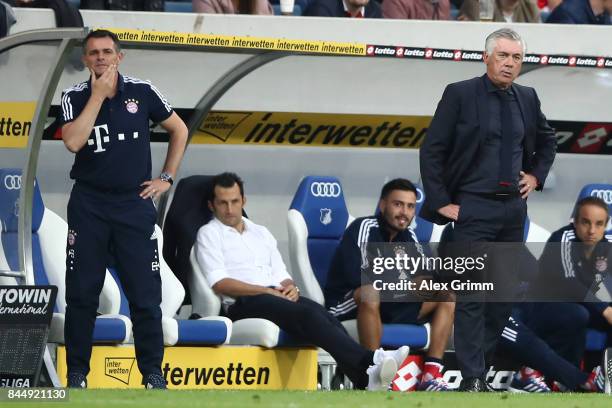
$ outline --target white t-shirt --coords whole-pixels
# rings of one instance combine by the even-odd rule
[[[267,228],[256,224],[243,217],[245,225],[244,231],[240,233],[234,228],[225,225],[216,218],[200,228],[197,235],[196,250],[197,259],[210,287],[225,278],[230,278],[254,285],[277,287],[283,281],[291,278],[287,271],[277,246],[277,242]],[[235,300],[231,298],[223,295],[223,302],[230,305]]]

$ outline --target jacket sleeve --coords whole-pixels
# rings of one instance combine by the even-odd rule
[[[457,91],[452,84],[447,86],[438,105],[422,146],[419,153],[420,169],[425,195],[433,208],[437,210],[451,203],[451,198],[444,181],[444,171],[447,159],[454,143],[454,132],[460,113],[460,99]]]
[[[539,183],[537,187],[538,191],[542,189],[546,178],[555,158],[557,141],[554,130],[550,127],[544,114],[542,113],[540,101],[534,89],[533,91],[537,109],[536,116],[536,142],[533,161],[533,166],[531,172],[537,179]]]
[[[355,220],[346,230],[338,246],[329,272],[329,276],[335,275],[342,276],[342,280],[353,289],[362,286],[362,273],[361,275],[362,256],[360,248],[358,244],[358,232],[361,222]]]

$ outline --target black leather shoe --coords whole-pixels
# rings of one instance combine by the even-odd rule
[[[461,382],[460,386],[458,390],[465,392],[489,392],[490,389],[483,379],[476,377],[470,377],[466,378],[463,378]]]

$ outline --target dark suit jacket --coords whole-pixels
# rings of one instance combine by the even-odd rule
[[[420,170],[425,193],[425,200],[420,212],[422,218],[438,224],[443,224],[452,221],[436,212],[439,208],[454,202],[455,195],[459,191],[466,174],[472,162],[478,158],[480,146],[487,136],[489,123],[486,88],[483,76],[451,84],[447,86],[439,103],[420,151]],[[556,138],[553,130],[548,124],[540,108],[540,102],[534,89],[513,83],[512,89],[517,97],[525,128],[525,136],[523,142],[523,171],[535,176],[539,183],[537,189],[541,190],[554,159],[556,148]]]
[[[342,0],[312,0],[302,15],[309,16],[340,17],[346,17],[346,16]],[[376,0],[370,0],[365,9],[364,18],[382,18],[382,12],[380,6]]]

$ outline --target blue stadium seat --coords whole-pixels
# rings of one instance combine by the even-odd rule
[[[59,287],[49,337],[50,342],[63,343],[64,314],[66,305],[65,296],[66,243],[68,232],[67,223],[56,214],[44,207],[38,182],[35,181],[32,214],[32,253],[35,285],[54,285]],[[0,269],[15,271],[19,269],[17,228],[19,207],[18,202],[21,189],[21,169],[6,169],[0,169],[0,218],[1,224]],[[131,322],[125,317],[118,315],[119,307],[119,292],[111,276],[107,274],[100,298],[98,312],[103,314],[96,319],[94,334],[94,343],[114,343],[127,341],[131,331]],[[0,284],[18,284],[13,278],[0,278]]]
[[[290,206],[288,217],[289,248],[293,278],[300,287],[303,295],[321,304],[325,303],[321,288],[325,286],[329,267],[337,246],[346,228],[355,219],[349,215],[340,181],[336,177],[320,176],[307,176],[300,183]],[[383,347],[394,348],[404,345],[409,345],[415,348],[427,348],[429,344],[429,325],[384,325],[381,343]],[[356,320],[348,320],[343,323],[352,337],[358,341]]]

